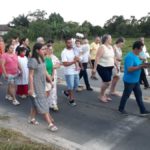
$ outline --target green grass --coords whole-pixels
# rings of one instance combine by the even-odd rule
[[[42,144],[35,142],[32,141],[28,138],[22,135],[21,133],[13,131],[14,130],[8,129],[0,128],[0,150],[57,150],[59,149],[54,146],[51,146]]]

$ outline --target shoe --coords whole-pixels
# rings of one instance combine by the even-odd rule
[[[53,124],[49,124],[48,129],[53,132],[57,131],[58,130],[57,126],[56,126]]]
[[[141,114],[139,115],[144,116],[150,115],[150,111],[149,111],[145,110],[147,111],[141,113]]]
[[[67,97],[68,99],[69,95],[65,90],[61,92],[66,96],[64,97]]]
[[[54,105],[51,107],[50,108],[54,111],[59,111],[59,109],[56,103],[55,105]]]
[[[87,89],[88,91],[92,91],[94,90],[90,87],[88,87]]]
[[[13,100],[12,104],[16,106],[20,104],[20,102],[19,101],[15,99],[16,100]]]
[[[14,100],[13,99],[10,95],[6,95],[5,98],[6,99],[10,101]]]
[[[25,95],[20,95],[19,97],[23,99],[27,98],[27,96]]]
[[[70,100],[72,101],[69,101],[70,105],[74,107],[75,106],[77,105],[75,101],[74,100]]]
[[[128,115],[128,113],[124,110],[117,110],[123,115]]]
[[[78,87],[76,90],[76,92],[80,92],[83,91],[83,88]]]
[[[35,120],[37,119],[33,118],[31,119],[30,120],[29,118],[28,123],[35,125],[39,125],[39,122]]]

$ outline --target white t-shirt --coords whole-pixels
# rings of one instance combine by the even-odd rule
[[[65,48],[62,52],[61,55],[62,62],[73,62],[75,57],[75,54],[73,49],[69,50]],[[64,68],[64,74],[66,75],[70,75],[77,74],[80,72],[76,71],[76,67],[75,64],[73,64],[71,65],[66,67],[65,65]]]
[[[18,76],[16,80],[16,84],[19,85],[27,85],[28,84],[28,80],[29,70],[27,64],[28,64],[28,60],[26,56],[22,57],[18,56],[18,61],[21,67],[22,71],[22,72],[21,76]]]
[[[89,44],[85,44],[83,45],[82,46],[82,58],[81,62],[84,63],[88,63],[90,55],[90,45]]]

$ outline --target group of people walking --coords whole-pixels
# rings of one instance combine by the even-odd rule
[[[41,113],[48,124],[48,128],[52,131],[57,131],[57,128],[52,117],[49,112],[50,107],[55,111],[59,111],[57,99],[57,69],[63,65],[66,84],[67,86],[63,93],[67,98],[70,105],[75,107],[77,104],[75,98],[74,92],[81,90],[79,85],[81,77],[83,77],[87,91],[94,91],[90,84],[87,69],[89,66],[91,69],[91,74],[90,78],[93,80],[98,80],[96,71],[102,80],[99,98],[100,102],[107,103],[112,100],[110,95],[118,96],[116,89],[117,82],[119,81],[122,56],[122,50],[125,40],[123,37],[118,38],[112,47],[112,40],[111,35],[105,34],[102,38],[96,37],[94,42],[90,45],[87,38],[81,39],[77,39],[73,42],[72,38],[66,38],[65,41],[66,46],[61,54],[61,61],[53,54],[53,39],[46,42],[39,36],[31,51],[28,38],[24,38],[19,41],[17,37],[13,38],[9,44],[6,47],[2,37],[0,37],[0,73],[7,82],[7,90],[5,99],[9,100],[14,105],[19,105],[20,103],[15,96],[25,99],[29,96],[31,103],[31,110],[29,119],[29,123],[36,125],[39,124],[36,118],[37,113]],[[142,96],[142,92],[140,87],[140,83],[143,83],[146,88],[150,87],[147,80],[145,84],[146,77],[144,69],[150,66],[146,63],[147,59],[143,52],[143,47],[144,45],[143,38],[141,38],[134,43],[132,52],[129,52],[125,58],[124,65],[124,75],[123,79],[124,83],[124,89],[120,104],[118,109],[121,114],[126,114],[125,105],[132,91],[134,92],[141,114],[144,115],[149,114],[143,103]],[[143,78],[143,71],[145,76]],[[105,92],[109,89],[109,92]]]

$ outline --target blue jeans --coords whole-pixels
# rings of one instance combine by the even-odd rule
[[[124,89],[120,104],[119,109],[119,111],[123,111],[125,108],[126,103],[132,92],[133,90],[136,100],[136,101],[139,107],[141,113],[144,113],[146,110],[143,102],[142,93],[140,86],[140,84],[138,83],[128,83],[124,82]]]
[[[65,77],[67,85],[67,89],[69,90],[73,90],[78,88],[79,82],[79,75],[78,74],[74,74],[72,75],[65,75]]]

